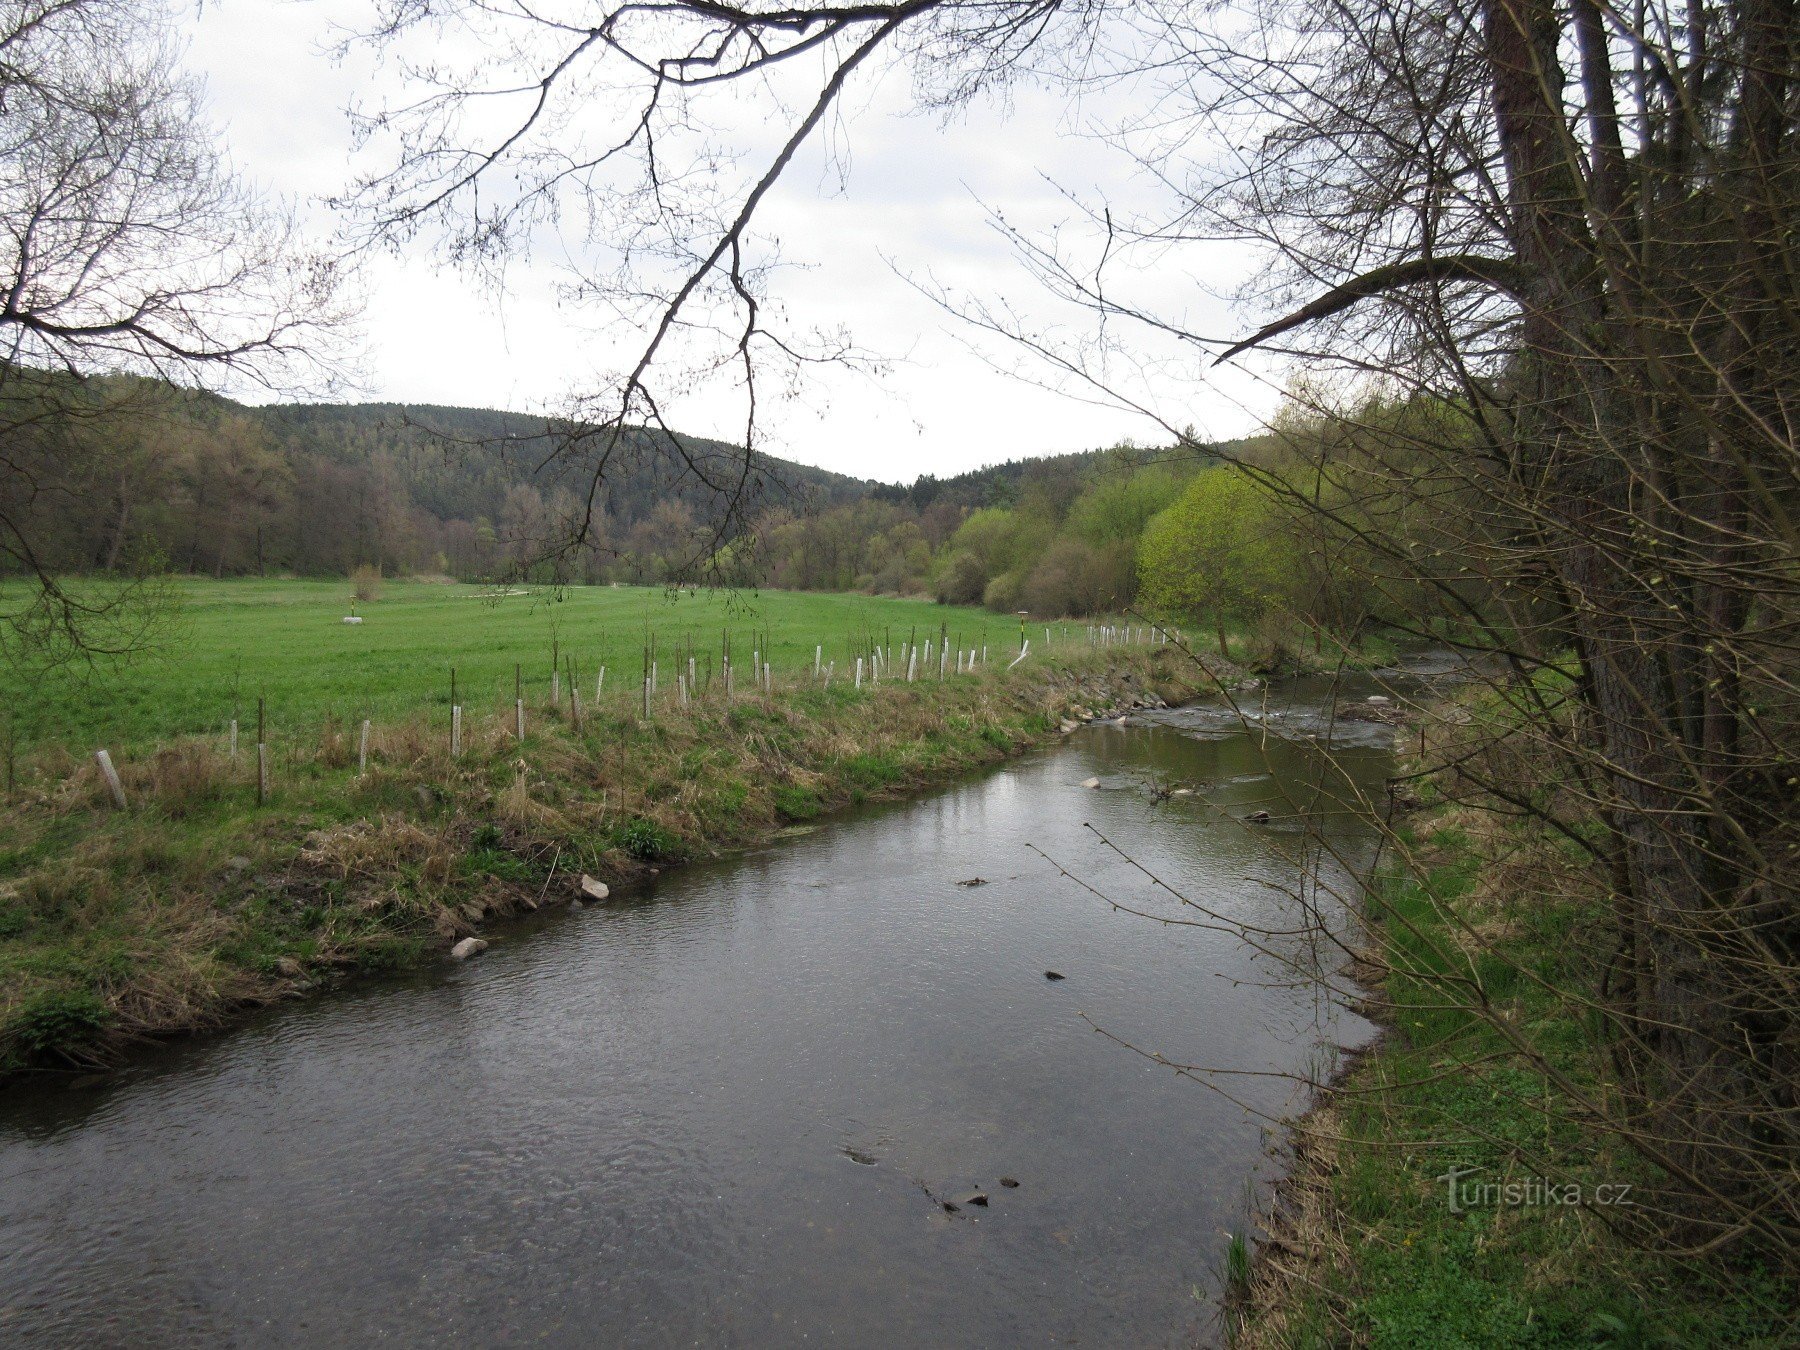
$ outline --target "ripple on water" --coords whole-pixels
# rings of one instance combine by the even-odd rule
[[[1307,1072],[1321,1044],[1355,1044],[1368,1028],[1225,931],[1159,924],[1115,910],[1092,892],[1165,917],[1194,917],[1099,836],[1213,911],[1273,928],[1294,925],[1294,840],[1231,820],[1257,803],[1334,801],[1386,774],[1386,727],[1331,732],[1344,772],[1286,732],[1330,720],[1292,701],[1253,734],[1215,709],[1158,711],[1136,726],[1075,733],[1061,747],[907,805],[870,809],[762,851],[664,875],[648,895],[503,931],[480,961],[274,1009],[229,1035],[167,1049],[107,1086],[84,1092],[26,1088],[0,1102],[0,1336],[15,1344],[495,1340],[789,1343],[799,1338],[968,1344],[1063,1338],[1119,1343],[1192,1342],[1208,1325],[1192,1289],[1213,1287],[1224,1230],[1240,1222],[1247,1180],[1266,1165],[1261,1121],[1302,1099],[1280,1078],[1232,1079],[1241,1106],[1112,1041],[1212,1067]],[[1172,811],[1138,790],[1079,791],[1087,776],[1124,790],[1161,780],[1196,784],[1195,810]],[[1319,815],[1352,865],[1372,843],[1355,814],[1335,807]],[[939,1199],[978,1188],[991,1202],[946,1213]]]

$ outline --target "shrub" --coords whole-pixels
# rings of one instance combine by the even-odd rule
[[[773,796],[776,809],[784,818],[795,821],[809,820],[819,815],[824,807],[818,789],[800,785],[781,785],[774,789]]]
[[[379,566],[365,564],[354,568],[350,574],[354,598],[359,602],[371,602],[380,599],[382,585],[382,573]]]
[[[51,990],[34,995],[25,1001],[12,1018],[9,1037],[31,1056],[65,1053],[90,1040],[111,1021],[112,1011],[97,995],[85,990]]]
[[[672,833],[650,820],[637,818],[617,830],[614,837],[617,844],[631,857],[641,862],[655,862],[676,856],[679,851],[679,842]]]

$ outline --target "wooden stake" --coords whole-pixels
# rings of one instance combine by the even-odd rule
[[[359,777],[366,775],[368,754],[371,731],[371,720],[363,719],[361,726],[359,749]]]

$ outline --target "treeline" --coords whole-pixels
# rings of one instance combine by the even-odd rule
[[[1007,465],[950,480],[921,479],[913,488],[876,488],[868,496],[804,515],[782,510],[767,514],[759,538],[761,574],[776,587],[930,595],[948,604],[983,604],[995,611],[1078,616],[1136,609],[1157,618],[1204,623],[1224,648],[1238,633],[1270,653],[1298,644],[1352,648],[1372,629],[1464,626],[1493,616],[1494,582],[1470,568],[1470,533],[1505,530],[1477,487],[1454,481],[1409,446],[1476,439],[1475,423],[1453,402],[1372,400],[1337,413],[1290,411],[1257,437],[1228,443],[1114,450]]]
[[[398,575],[661,584],[704,571],[771,588],[927,596],[1009,612],[1079,616],[1141,608],[1162,617],[1208,623],[1225,645],[1232,630],[1272,646],[1307,636],[1352,644],[1369,624],[1412,618],[1434,587],[1378,585],[1380,548],[1437,549],[1426,523],[1456,506],[1450,494],[1421,510],[1416,476],[1402,493],[1391,468],[1396,444],[1444,433],[1457,414],[1445,405],[1368,406],[1345,418],[1292,414],[1266,434],[1237,442],[1115,449],[1003,463],[945,479],[925,475],[909,486],[874,483],[762,458],[737,528],[723,533],[717,499],[683,477],[684,458],[741,465],[736,447],[683,437],[680,455],[650,444],[605,464],[598,495],[587,497],[591,468],[544,420],[492,410],[392,405],[292,405],[257,408],[141,380],[99,380],[57,387],[53,416],[13,419],[12,457],[33,472],[10,476],[6,518],[27,522],[32,569],[52,574],[342,575],[363,566]]]
[[[476,409],[382,405],[289,405],[258,408],[141,379],[28,377],[15,369],[6,400],[7,455],[16,471],[0,478],[0,515],[30,548],[7,550],[7,569],[56,575],[167,570],[205,575],[342,575],[359,566],[377,566],[390,575],[437,573],[476,580],[547,568],[572,581],[662,581],[715,543],[713,495],[663,447],[640,433],[614,454],[600,494],[589,503],[586,457],[566,454],[553,474],[538,469],[565,428],[525,415]],[[758,455],[747,495],[755,509],[807,509],[862,495],[867,483]],[[741,467],[742,451],[721,443],[683,436],[680,450],[691,460]],[[583,525],[584,539],[576,550],[556,547]]]

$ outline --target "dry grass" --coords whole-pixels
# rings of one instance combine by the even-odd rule
[[[94,1064],[138,1036],[213,1024],[235,1006],[267,1000],[347,968],[424,960],[449,938],[524,907],[583,871],[625,887],[656,866],[764,840],[784,825],[865,798],[903,794],[970,766],[999,759],[1047,734],[1078,705],[1097,710],[1153,689],[1171,700],[1192,696],[1204,679],[1172,649],[1073,653],[1056,664],[854,691],[844,682],[702,696],[685,710],[664,699],[645,723],[637,699],[612,695],[572,729],[564,709],[533,712],[524,744],[516,741],[512,705],[464,708],[462,754],[452,757],[443,709],[373,726],[368,773],[356,773],[361,726],[333,723],[272,746],[273,796],[257,806],[253,750],[229,757],[222,737],[191,737],[118,762],[130,809],[118,812],[94,763],[50,749],[38,754],[0,821],[0,1072],[39,1063]]]
[[[1343,1124],[1341,1113],[1327,1100],[1290,1127],[1284,1178],[1277,1191],[1273,1208],[1263,1219],[1247,1286],[1224,1309],[1230,1344],[1238,1350],[1287,1350],[1296,1343],[1288,1314],[1297,1286],[1318,1286],[1326,1271],[1341,1270],[1348,1261],[1351,1241],[1332,1205],[1331,1186]]]

